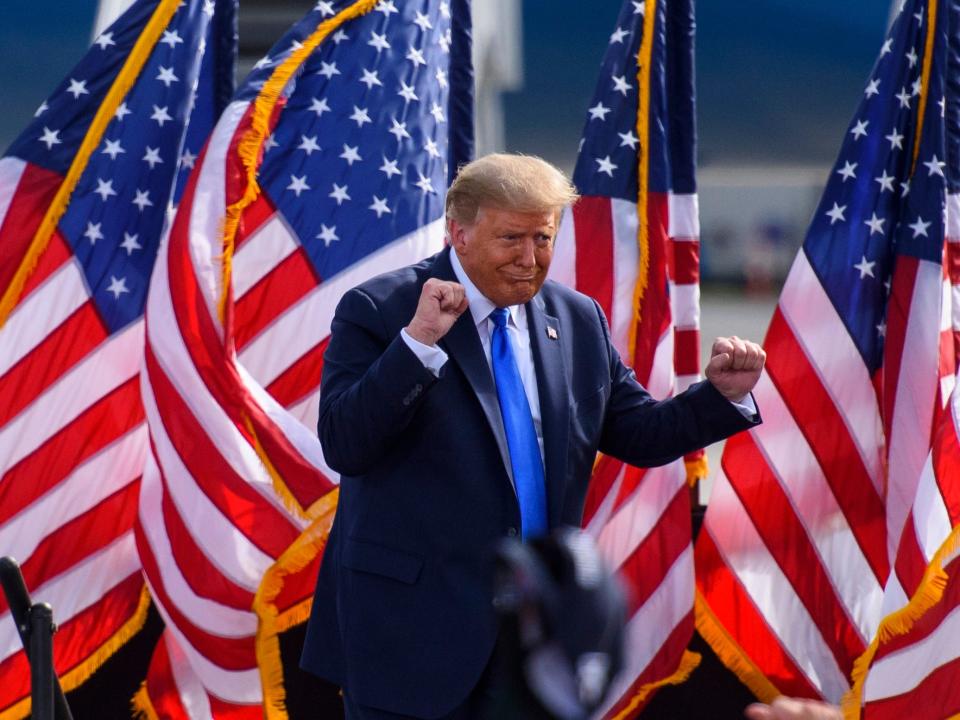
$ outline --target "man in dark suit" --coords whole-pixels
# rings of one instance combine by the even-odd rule
[[[603,314],[595,300],[546,279],[561,211],[577,197],[568,179],[549,163],[527,156],[491,155],[464,166],[448,192],[446,212],[451,247],[421,263],[375,278],[346,293],[337,308],[324,361],[318,430],[327,463],[342,475],[339,505],[321,569],[302,659],[303,667],[342,686],[347,718],[474,718],[497,682],[497,627],[492,601],[492,553],[499,539],[510,536],[532,537],[560,525],[579,525],[592,466],[598,450],[639,466],[658,466],[759,422],[750,394],[765,360],[760,346],[734,338],[715,342],[706,380],[673,399],[657,402],[642,388],[614,350]]]

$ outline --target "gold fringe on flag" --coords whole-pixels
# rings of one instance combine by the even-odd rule
[[[782,694],[749,658],[745,652],[732,638],[713,613],[699,589],[696,594],[695,609],[695,617],[697,630],[725,666],[734,673],[749,690],[762,702],[769,703]]]
[[[841,704],[845,720],[860,720],[863,688],[871,664],[880,644],[907,633],[923,615],[941,601],[948,581],[948,576],[943,567],[960,551],[960,525],[954,529],[937,551],[925,570],[922,580],[907,605],[884,618],[881,622],[877,632],[869,646],[855,662],[851,676],[852,682],[851,689],[844,695]]]
[[[702,658],[700,654],[685,650],[677,669],[673,674],[665,678],[642,685],[631,699],[628,705],[615,716],[613,720],[625,720],[633,717],[633,713],[650,694],[654,690],[667,685],[676,685],[686,681],[699,664]]]
[[[138,605],[133,615],[109,638],[92,654],[62,676],[60,685],[65,692],[69,692],[88,680],[106,661],[144,627],[151,600],[146,585],[142,585]],[[0,713],[0,720],[21,720],[31,714],[31,697],[26,697]]]
[[[154,707],[147,691],[146,681],[143,681],[131,701],[131,711],[133,720],[159,720],[159,717]]]
[[[0,299],[0,329],[4,325],[18,302],[26,282],[34,271],[66,209],[91,155],[99,144],[106,129],[122,100],[136,81],[144,65],[179,6],[179,0],[160,0],[156,9],[141,33],[98,109],[56,194],[50,204],[14,276]]]

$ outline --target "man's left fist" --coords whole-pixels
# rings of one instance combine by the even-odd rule
[[[711,358],[705,370],[706,377],[722,395],[732,402],[741,402],[756,385],[765,362],[766,354],[760,345],[731,335],[729,338],[721,337],[714,341],[711,351]]]

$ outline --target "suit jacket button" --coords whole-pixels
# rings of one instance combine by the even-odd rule
[[[510,537],[516,537],[518,533],[517,528],[513,527],[509,527],[507,530],[507,536]]]

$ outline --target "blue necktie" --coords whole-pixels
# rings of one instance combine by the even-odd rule
[[[514,480],[520,508],[522,538],[527,539],[546,534],[547,528],[546,498],[543,465],[532,415],[506,326],[508,315],[507,308],[497,308],[489,314],[495,325],[491,338],[491,350],[492,366],[507,440]]]

